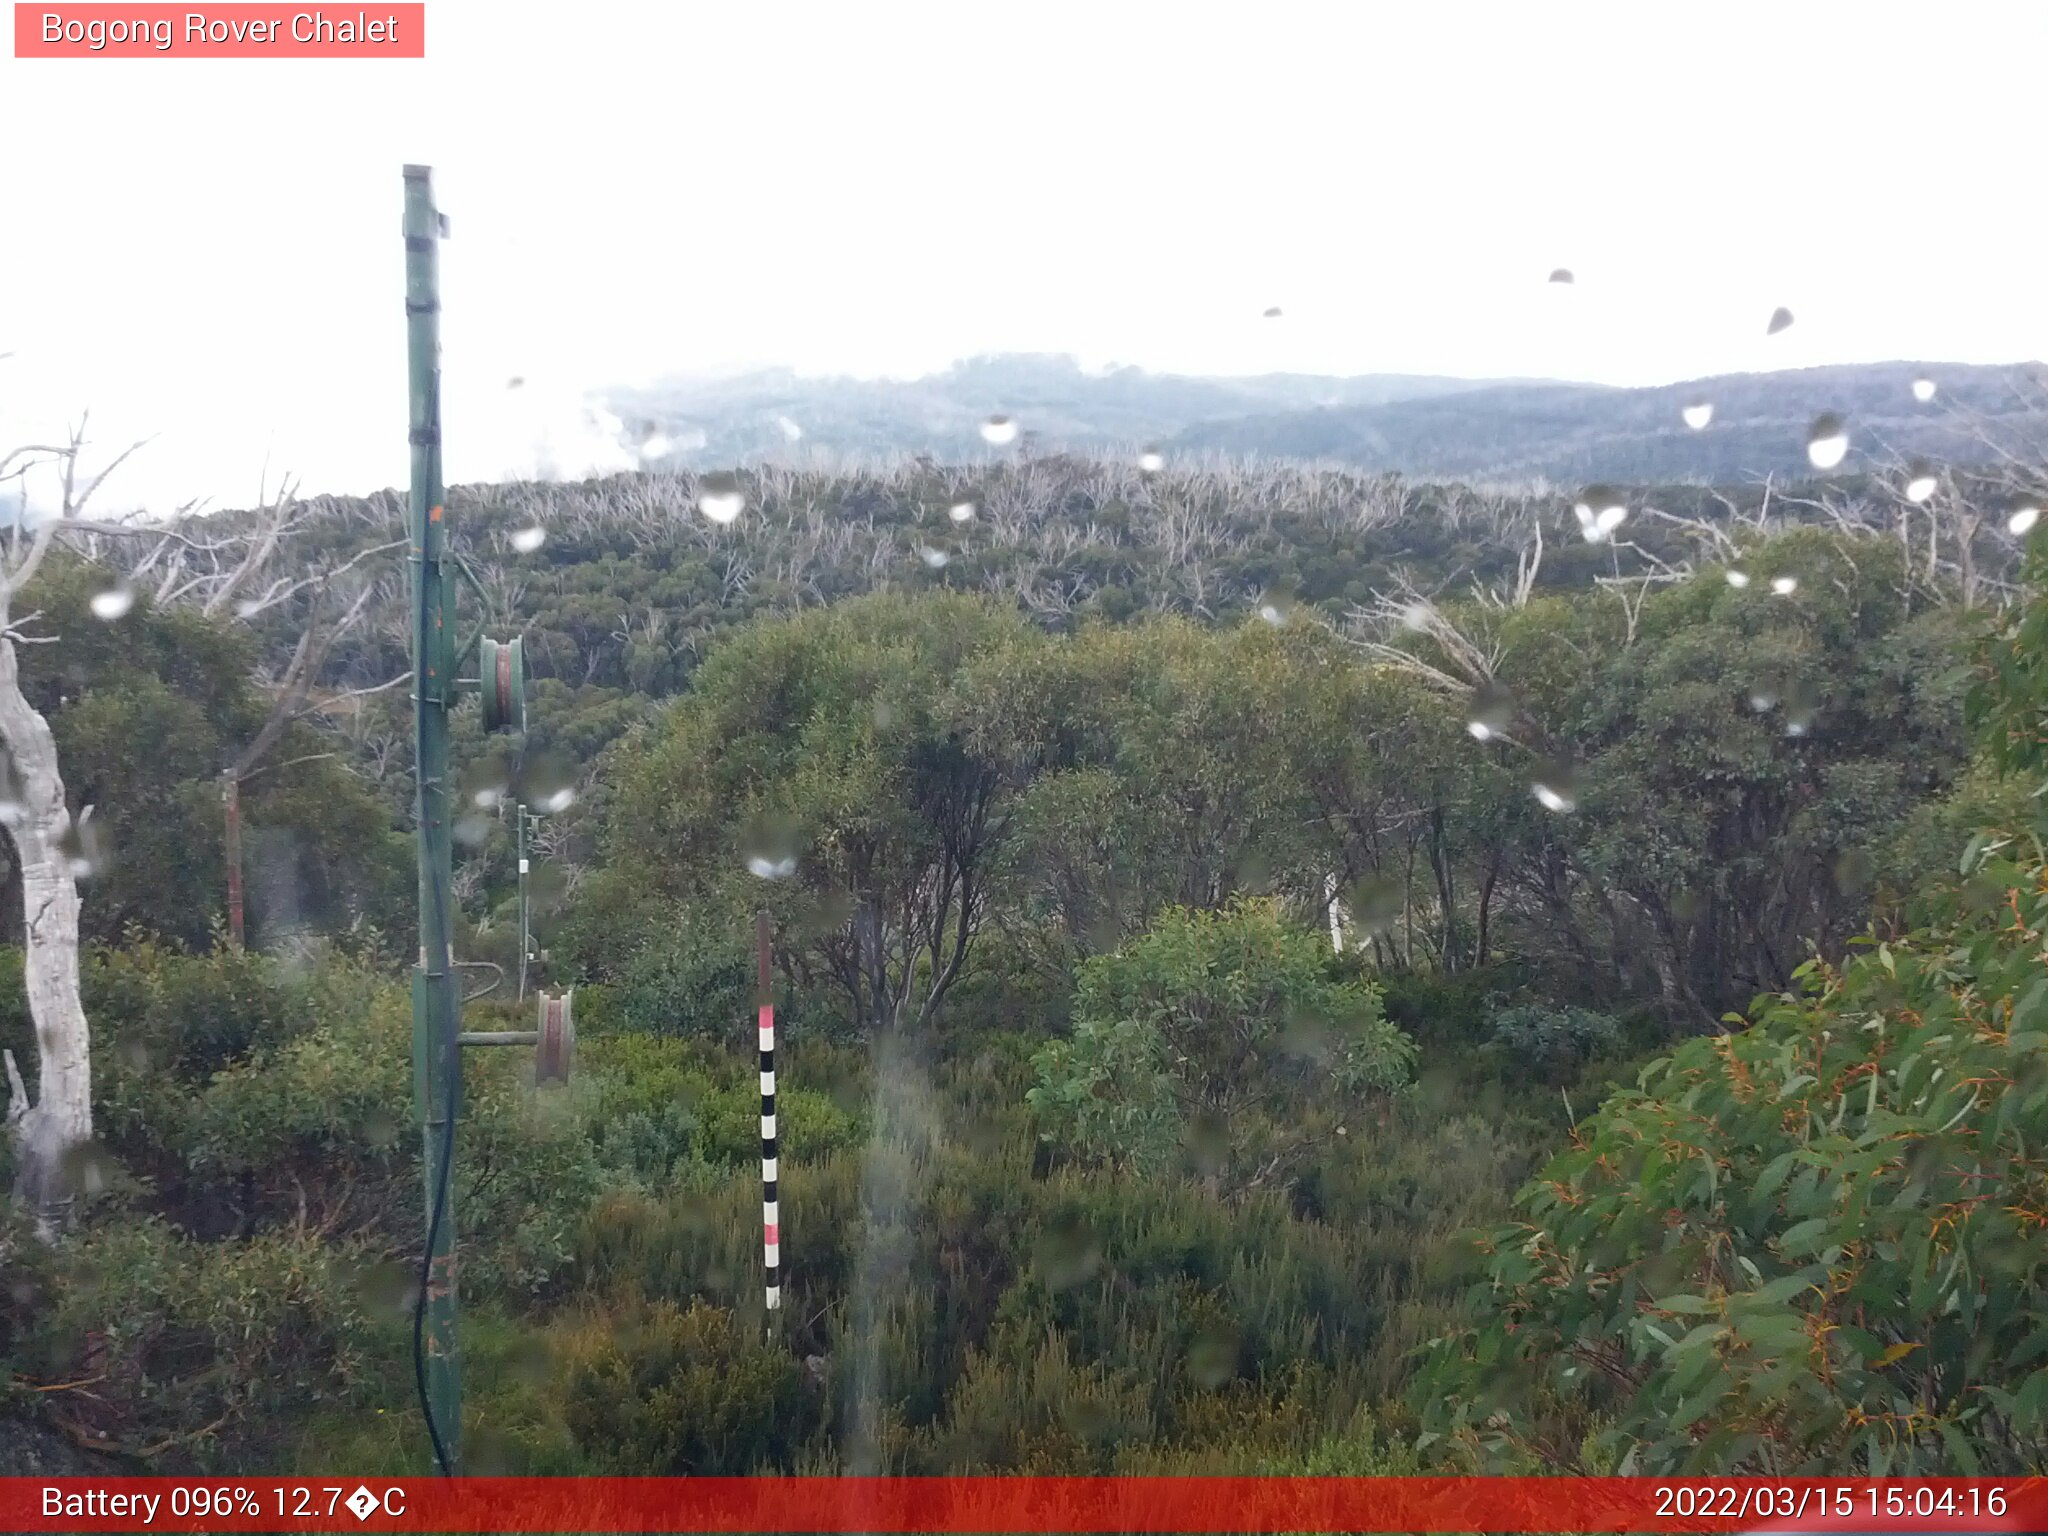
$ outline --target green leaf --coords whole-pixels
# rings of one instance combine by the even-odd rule
[[[1832,1223],[1826,1218],[1815,1217],[1798,1222],[1779,1236],[1777,1243],[1780,1252],[1788,1256],[1794,1256],[1815,1251],[1824,1246]]]
[[[1694,1316],[1706,1314],[1714,1310],[1714,1306],[1703,1297],[1688,1293],[1676,1293],[1659,1299],[1656,1303],[1657,1309],[1684,1316]]]
[[[1747,1294],[1748,1298],[1759,1304],[1768,1305],[1777,1305],[1813,1288],[1822,1271],[1806,1270],[1791,1275],[1780,1277]]]

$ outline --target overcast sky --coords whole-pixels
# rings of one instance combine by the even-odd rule
[[[1186,372],[1417,372],[1657,383],[1734,370],[1901,357],[1995,363],[2048,356],[2039,177],[2048,4],[1429,4],[1372,0],[766,3],[429,0],[426,61],[0,60],[0,352],[0,445],[46,433],[89,406],[100,443],[160,435],[108,488],[108,507],[251,499],[264,457],[312,490],[362,490],[404,482],[401,164],[429,162],[454,231],[442,254],[449,478],[530,472],[541,433],[561,438],[583,392],[662,374],[781,362],[808,371],[911,374],[978,352],[1031,349]],[[1782,303],[1798,323],[1767,340],[1766,319]]]

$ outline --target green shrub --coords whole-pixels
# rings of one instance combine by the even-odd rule
[[[558,1339],[564,1418],[581,1449],[594,1463],[614,1473],[649,1475],[744,1475],[785,1465],[821,1421],[822,1397],[798,1360],[723,1309],[696,1301],[683,1308],[663,1301],[626,1315],[600,1314]]]
[[[337,1252],[309,1234],[281,1232],[232,1243],[198,1243],[147,1217],[91,1230],[65,1249],[36,1331],[34,1364],[50,1380],[95,1379],[92,1394],[69,1394],[75,1419],[125,1449],[203,1448],[233,1435],[263,1437],[266,1417],[359,1400],[369,1382],[365,1368],[374,1328]]]
[[[1415,1054],[1412,1042],[1383,1019],[1377,991],[1363,980],[1332,980],[1319,936],[1284,926],[1274,902],[1245,900],[1221,912],[1170,910],[1147,933],[1118,952],[1088,961],[1079,972],[1072,1037],[1047,1043],[1034,1057],[1038,1080],[1027,1096],[1050,1136],[1088,1157],[1155,1173],[1184,1161],[1218,1188],[1248,1189],[1294,1177],[1316,1148],[1337,1139],[1347,1115],[1406,1080]]]
[[[1570,1084],[1593,1059],[1620,1049],[1623,1039],[1621,1028],[1613,1017],[1575,1006],[1529,1003],[1497,1009],[1491,1015],[1489,1036],[1483,1049],[1496,1060],[1501,1071],[1513,1077],[1534,1079],[1553,1086]]]
[[[1570,1458],[1594,1416],[1612,1419],[1594,1447],[1624,1472],[2011,1472],[2038,1465],[2048,1450],[2048,1260],[2039,1239],[2048,1207],[2048,981],[2040,973],[2041,934],[2048,931],[2048,878],[2038,863],[1987,862],[1975,845],[1965,860],[1964,913],[1939,927],[1831,966],[1816,960],[1800,970],[1801,992],[1762,1001],[1744,1031],[1691,1042],[1644,1072],[1640,1088],[1618,1094],[1518,1197],[1524,1219],[1485,1237],[1486,1277],[1472,1294],[1479,1325],[1439,1341],[1416,1393],[1439,1432],[1473,1455],[1527,1452]]]
[[[408,992],[352,964],[329,959],[305,969],[232,951],[193,957],[146,947],[104,963],[95,1089],[98,1130],[114,1156],[148,1180],[150,1203],[196,1236],[242,1237],[283,1227],[400,1250],[417,1243],[420,1221],[419,1137],[411,1086],[411,1004]],[[530,1052],[480,1049],[467,1053],[456,1200],[466,1283],[528,1295],[545,1286],[569,1255],[576,1223],[598,1186],[598,1166],[576,1107],[576,1092],[534,1088]],[[246,1049],[199,1079],[154,1069],[157,1051],[175,1051],[186,1010],[211,997],[241,1006],[241,1020],[262,1022]]]
[[[731,1040],[751,1031],[754,1019],[754,969],[752,955],[744,943],[691,927],[651,939],[632,955],[608,990],[605,1013],[614,1028],[642,1033]]]
[[[594,1039],[584,1053],[584,1065],[595,1087],[589,1114],[591,1136],[605,1165],[648,1187],[662,1187],[675,1175],[679,1162],[696,1161],[736,1168],[756,1165],[760,1149],[758,1057],[719,1049],[703,1040],[625,1034]],[[778,1131],[784,1157],[811,1161],[858,1142],[864,1135],[864,1115],[832,1094],[800,1085],[828,1074],[806,1071],[804,1051],[782,1052],[786,1065],[778,1078]],[[832,1062],[839,1054],[826,1047],[820,1064]]]
[[[1377,978],[1387,1018],[1425,1048],[1468,1050],[1483,1044],[1489,1014],[1503,998],[1521,995],[1530,984],[1526,967],[1502,964],[1447,973],[1422,970],[1390,971]]]

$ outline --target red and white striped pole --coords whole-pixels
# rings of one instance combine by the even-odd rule
[[[763,1231],[765,1274],[765,1301],[771,1321],[780,1304],[780,1244],[778,1198],[778,1147],[774,1058],[775,1034],[771,971],[771,930],[769,914],[764,910],[757,914],[757,993],[761,1104],[761,1149],[763,1192]]]

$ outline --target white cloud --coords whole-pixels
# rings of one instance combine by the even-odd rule
[[[1408,371],[1657,382],[1730,370],[1904,356],[1993,362],[2048,353],[2028,163],[2048,9],[2020,0],[1941,13],[1877,6],[1350,6],[1271,0],[1253,10],[1158,3],[689,5],[433,0],[426,61],[0,61],[0,140],[17,147],[0,165],[11,228],[0,265],[0,438],[12,440],[92,405],[109,441],[162,434],[125,482],[147,498],[251,495],[264,454],[313,488],[366,489],[405,478],[399,165],[430,162],[454,232],[443,251],[450,477],[521,470],[544,451],[600,454],[575,408],[582,390],[666,371],[785,361],[806,369],[909,373],[989,349],[1060,350],[1183,371]],[[1766,339],[1764,321],[1783,302],[1799,323]]]

